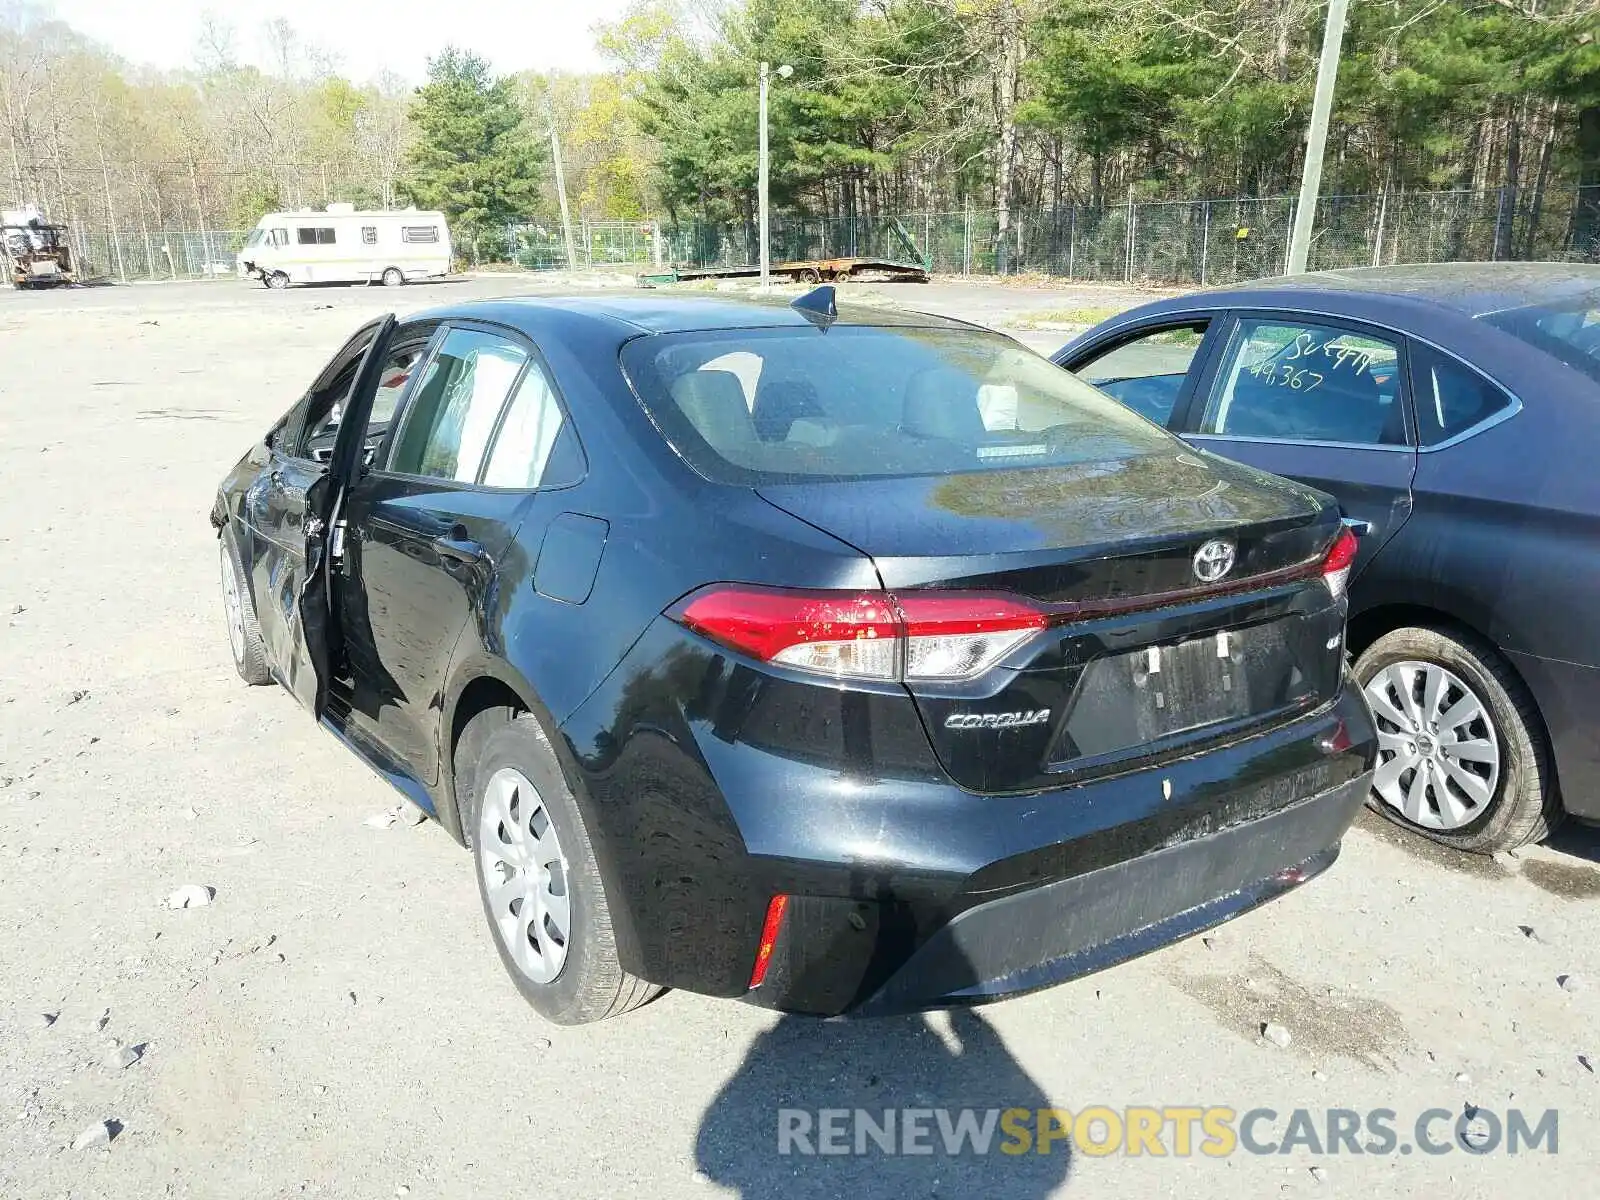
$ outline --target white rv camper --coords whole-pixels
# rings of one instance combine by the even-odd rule
[[[443,214],[436,211],[358,211],[348,204],[333,204],[324,211],[273,213],[263,216],[236,257],[239,276],[260,278],[267,287],[282,288],[292,283],[381,282],[388,286],[448,274],[452,256],[451,237]]]

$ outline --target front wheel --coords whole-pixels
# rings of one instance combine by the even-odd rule
[[[1560,822],[1563,813],[1554,794],[1550,757],[1538,711],[1525,686],[1493,647],[1465,632],[1416,626],[1394,630],[1375,641],[1358,659],[1354,670],[1376,721],[1380,750],[1369,805],[1402,827],[1459,850],[1487,853],[1510,849],[1545,838]]]
[[[288,288],[290,280],[286,273],[279,271],[267,272],[263,277],[263,281],[266,287],[276,290]]]
[[[460,779],[471,787],[463,824],[472,852],[481,900],[502,962],[523,997],[545,1018],[563,1025],[586,1024],[629,1011],[653,998],[660,989],[625,972],[618,963],[609,911],[587,827],[547,736],[535,717],[523,713],[489,734],[471,774]]]
[[[230,646],[237,672],[248,685],[264,685],[272,681],[260,632],[250,595],[244,581],[244,569],[233,531],[231,527],[224,529],[219,537],[220,569],[224,611]]]

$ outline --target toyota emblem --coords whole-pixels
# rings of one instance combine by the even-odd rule
[[[1203,544],[1195,554],[1193,561],[1194,576],[1202,583],[1214,583],[1225,577],[1232,569],[1236,560],[1236,550],[1233,542],[1223,539],[1214,539]]]

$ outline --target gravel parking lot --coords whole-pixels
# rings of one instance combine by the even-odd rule
[[[536,1194],[576,1197],[929,1197],[1395,1195],[1592,1197],[1600,1144],[1600,832],[1578,828],[1504,860],[1456,856],[1364,819],[1328,876],[1213,933],[1064,987],[957,1016],[820,1023],[675,993],[624,1019],[573,1031],[542,1025],[503,977],[481,916],[467,857],[436,825],[376,822],[399,798],[276,689],[243,687],[228,660],[207,511],[222,473],[292,400],[361,320],[385,310],[530,289],[526,279],[498,277],[404,289],[265,290],[232,282],[0,294],[0,1094],[0,1197],[440,1197]],[[779,1154],[779,1109],[1085,1109],[1089,1106],[1272,1108],[1254,1138],[1284,1151],[1173,1158],[1057,1142],[1048,1154]],[[1040,349],[1065,341],[1064,316],[1138,301],[1136,293],[937,283],[925,288],[862,288],[876,298],[1011,326]],[[1323,1143],[1329,1109],[1393,1109],[1399,1144],[1389,1153],[1325,1153],[1285,1135],[1292,1111],[1306,1108]],[[1455,1117],[1538,1116],[1558,1110],[1558,1150],[1469,1152],[1448,1142]],[[1432,1128],[1449,1152],[1412,1148],[1414,1121],[1431,1108],[1451,1114]],[[187,883],[216,890],[209,905],[175,912],[166,899]]]

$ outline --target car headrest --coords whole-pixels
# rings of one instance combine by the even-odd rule
[[[972,444],[981,442],[986,432],[978,401],[978,385],[970,376],[953,369],[940,367],[925,369],[912,376],[906,387],[901,428],[913,436],[942,439]]]
[[[671,391],[675,402],[697,431],[714,449],[743,445],[755,439],[754,427],[739,378],[731,372],[720,370],[698,370],[684,373],[672,384]]]
[[[802,379],[780,379],[768,380],[764,377],[756,389],[752,415],[757,436],[766,441],[781,441],[788,437],[792,424],[798,419],[824,416],[816,389],[810,381]]]

